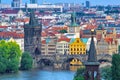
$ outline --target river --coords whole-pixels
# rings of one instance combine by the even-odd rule
[[[38,70],[33,70],[31,71],[19,71],[18,73],[14,74],[6,74],[0,75],[0,80],[73,80],[73,79],[75,72],[71,71],[52,71]]]

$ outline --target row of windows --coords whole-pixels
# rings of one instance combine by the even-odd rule
[[[70,52],[72,53],[68,53],[71,54],[86,54],[86,52]]]
[[[71,47],[86,47],[83,45],[71,45]]]
[[[74,51],[83,51],[81,50],[85,51],[87,49],[83,48],[73,48],[75,49],[72,48],[69,50]]]
[[[59,48],[64,48],[62,47],[66,48],[69,48],[69,46],[56,46]]]
[[[58,50],[56,51],[62,51],[64,50],[62,49],[60,49]],[[65,50],[64,51],[69,51],[69,49]]]

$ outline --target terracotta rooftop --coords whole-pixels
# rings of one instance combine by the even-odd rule
[[[0,32],[0,37],[3,38],[8,38],[12,37],[15,38],[24,38],[24,34],[20,33],[12,32]]]

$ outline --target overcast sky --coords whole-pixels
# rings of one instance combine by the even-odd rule
[[[120,0],[87,0],[90,1],[91,5],[109,5],[107,4],[114,5],[120,5]],[[38,3],[41,4],[42,4],[43,1],[47,2],[48,3],[60,3],[58,2],[62,3],[60,2],[65,3],[85,3],[86,0],[42,0],[38,0]],[[12,4],[11,3],[12,0],[2,0],[2,3]],[[30,0],[22,0],[23,3],[29,3]]]

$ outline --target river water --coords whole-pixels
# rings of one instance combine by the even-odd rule
[[[38,70],[33,70],[31,71],[19,71],[18,73],[14,74],[6,74],[0,75],[0,80],[73,80],[73,79],[75,72],[71,71],[52,71]]]

